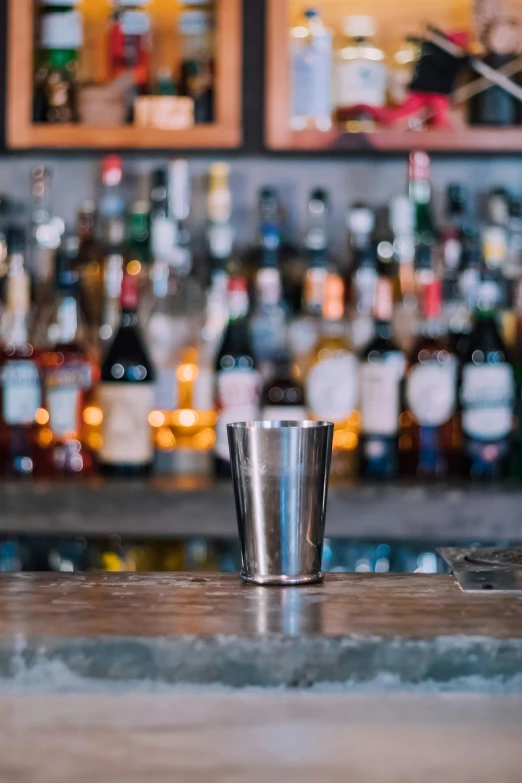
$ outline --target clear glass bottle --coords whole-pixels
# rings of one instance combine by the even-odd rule
[[[370,15],[346,16],[343,27],[344,33],[348,40],[346,45],[336,52],[335,61],[335,108],[344,108],[361,104],[377,107],[382,107],[386,104],[387,72],[384,52],[376,46],[373,41],[375,34],[375,21]]]
[[[22,232],[11,234],[8,278],[7,283],[7,306],[2,319],[2,348],[0,358],[0,474],[11,476],[30,476],[36,471],[38,455],[37,432],[37,419],[41,406],[41,378],[38,353],[29,337],[30,282],[25,269],[23,251],[25,240]]]
[[[261,373],[265,380],[272,374],[275,360],[286,343],[286,312],[282,300],[282,293],[281,278],[279,270],[276,266],[262,266],[258,271],[256,277],[256,304],[250,322],[254,350]]]
[[[38,441],[42,451],[42,470],[49,475],[85,475],[91,473],[94,467],[94,455],[87,443],[87,432],[84,412],[91,394],[94,380],[92,352],[90,348],[88,330],[79,305],[78,272],[72,268],[71,251],[66,247],[69,239],[73,242],[73,248],[77,248],[76,237],[65,238],[57,254],[57,283],[55,305],[45,328],[42,344],[41,360],[43,379],[43,410],[39,412],[39,426]]]
[[[303,130],[307,128],[314,128],[321,131],[328,131],[332,128],[331,110],[332,34],[324,25],[318,9],[313,8],[305,10],[303,24],[291,29],[290,38],[291,86],[291,106],[290,125],[295,130]]]
[[[357,360],[346,335],[344,320],[344,286],[342,278],[336,274],[329,274],[326,283],[320,336],[311,353],[310,366],[305,385],[307,408],[312,419],[331,421],[335,426],[334,432],[332,466],[332,476],[338,478],[356,477],[357,472],[357,449],[359,437],[360,414],[357,409],[358,395],[358,383]]]

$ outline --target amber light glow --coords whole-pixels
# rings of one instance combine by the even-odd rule
[[[196,365],[191,363],[182,364],[178,367],[177,372],[177,377],[180,382],[188,382],[192,381],[196,379],[198,374],[198,369]]]
[[[165,421],[165,415],[160,411],[152,411],[149,415],[148,419],[149,423],[152,427],[160,427],[164,425]]]
[[[128,264],[126,268],[127,273],[132,276],[136,276],[140,274],[141,270],[141,265],[140,261],[136,260],[131,260]]]
[[[35,414],[35,419],[36,423],[43,426],[48,423],[50,417],[48,411],[43,408],[39,408]]]
[[[103,414],[100,408],[92,406],[86,407],[83,413],[83,419],[86,424],[90,426],[98,426],[102,423],[103,419]]]

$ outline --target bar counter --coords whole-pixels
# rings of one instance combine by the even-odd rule
[[[307,687],[326,683],[364,683],[377,681],[384,675],[405,684],[431,682],[440,687],[462,678],[482,678],[484,682],[513,680],[522,670],[522,596],[488,592],[476,595],[464,594],[450,575],[411,575],[365,574],[328,575],[323,584],[297,588],[263,588],[242,584],[237,575],[184,574],[30,574],[0,575],[0,676],[4,681],[46,671],[51,664],[68,676],[119,684],[153,681],[156,685],[189,684],[220,684],[234,687],[253,686]]]

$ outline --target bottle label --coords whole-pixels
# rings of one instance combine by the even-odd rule
[[[261,415],[263,421],[305,421],[307,418],[306,410],[304,406],[291,405],[283,405],[279,406],[275,405],[268,405],[263,407]]]
[[[399,352],[393,352],[383,361],[377,364],[363,364],[360,368],[360,401],[362,420],[362,431],[367,434],[391,436],[397,433],[398,427],[400,399],[399,388],[404,369],[404,356]]]
[[[357,361],[354,355],[350,354],[345,355],[325,359],[314,365],[309,372],[306,384],[306,390],[307,404],[311,414],[318,419],[336,422],[345,421],[356,407],[357,399]]]
[[[216,435],[215,452],[218,457],[225,460],[230,460],[227,430],[227,424],[236,422],[257,420],[259,416],[259,403],[262,381],[260,373],[255,370],[244,370],[238,369],[225,372],[220,372],[217,376],[217,400],[218,418],[216,426]]]
[[[1,370],[1,381],[3,388],[3,418],[7,425],[26,425],[34,423],[36,411],[40,407],[41,399],[40,378],[37,365],[31,361],[18,361],[14,362],[7,362]]]
[[[176,224],[169,217],[157,217],[152,221],[151,230],[151,246],[153,255],[155,259],[164,260],[168,261],[172,257],[177,236]]]
[[[49,416],[49,425],[55,436],[62,437],[71,432],[76,432],[78,428],[80,396],[81,390],[90,388],[92,384],[92,377],[91,366],[86,363],[71,368],[49,371],[45,376],[46,400]]]
[[[488,441],[499,440],[508,436],[512,428],[514,397],[514,382],[512,369],[508,364],[496,366],[473,366],[467,365],[463,368],[461,398],[463,408],[462,425],[465,434],[478,440]]]
[[[436,427],[448,422],[455,410],[456,401],[455,384],[455,374],[454,367],[449,365],[445,366],[432,364],[424,366],[420,365],[413,367],[408,376],[406,387],[406,398],[409,408],[420,424],[427,427]]]
[[[337,106],[351,106],[359,104],[364,104],[377,107],[385,105],[387,76],[385,64],[366,60],[352,60],[354,61],[341,63],[337,70]]]
[[[101,383],[99,390],[99,403],[103,414],[102,431],[103,443],[100,453],[100,461],[109,464],[139,465],[151,462],[153,455],[153,446],[151,429],[148,418],[154,404],[154,389],[152,384],[125,384]]]

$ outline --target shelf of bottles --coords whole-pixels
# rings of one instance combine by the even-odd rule
[[[381,0],[368,0],[347,4],[334,0],[308,4],[303,0],[267,0],[267,55],[266,130],[268,146],[275,149],[315,150],[408,151],[419,147],[427,151],[521,151],[522,93],[520,82],[522,33],[520,0],[499,4],[467,0],[428,0],[420,4],[405,0],[391,4]]]
[[[458,182],[447,189],[445,219],[437,226],[432,211],[431,164],[427,153],[411,153],[406,187],[382,210],[354,203],[348,213],[348,252],[338,259],[331,254],[330,195],[318,187],[309,194],[306,236],[293,238],[284,219],[284,205],[273,186],[259,192],[259,241],[241,253],[235,246],[234,190],[230,184],[230,165],[218,161],[210,166],[207,184],[207,222],[204,236],[196,236],[191,219],[191,167],[181,158],[148,172],[125,172],[118,155],[103,159],[96,201],[79,204],[77,229],[67,231],[52,207],[52,176],[42,165],[32,170],[30,208],[25,214],[19,205],[0,204],[1,241],[0,476],[108,476],[137,477],[158,474],[230,476],[226,422],[257,419],[328,420],[335,423],[332,477],[335,481],[412,479],[426,481],[468,478],[475,481],[522,477],[522,430],[520,409],[522,372],[522,205],[520,198],[499,188],[487,194],[487,213],[478,215],[469,193]]]
[[[7,138],[11,148],[45,147],[60,148],[225,148],[238,146],[241,141],[241,0],[10,0],[9,5]]]
[[[26,537],[0,539],[0,573],[28,571],[65,573],[92,571],[117,572],[205,572],[238,573],[241,567],[239,542],[232,540],[216,540],[194,537],[172,541],[148,540],[138,542],[113,536],[105,538],[86,539],[81,537],[60,538]],[[322,567],[326,572],[393,573],[445,573],[447,567],[433,545],[412,543],[401,544],[373,543],[345,540],[327,540],[324,547]]]

